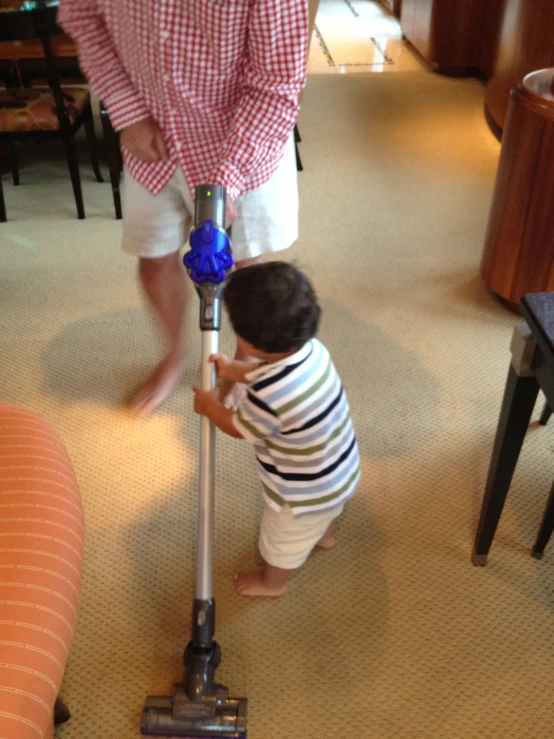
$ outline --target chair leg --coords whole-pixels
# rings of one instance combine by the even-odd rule
[[[302,161],[299,153],[298,146],[295,144],[296,161],[297,171],[301,172],[302,171],[304,170]]]
[[[479,522],[476,534],[472,560],[475,565],[482,566],[486,564],[488,555],[503,508],[527,430],[539,389],[536,377],[518,376],[514,367],[510,365],[489,469]]]
[[[32,81],[28,72],[26,71],[22,71],[18,63],[17,66],[17,76],[19,80],[21,86],[25,88],[32,88]]]
[[[84,219],[85,215],[79,167],[74,139],[72,133],[68,133],[63,136],[63,139],[74,195],[79,219]]]
[[[19,167],[18,169],[17,154],[14,142],[10,143],[10,153],[12,172],[14,186],[19,186],[20,184]]]
[[[539,423],[544,426],[547,424],[552,414],[552,411],[548,403],[549,402],[546,402],[543,408]]]
[[[109,169],[114,205],[117,219],[122,219],[122,211],[120,189],[120,182],[122,165],[118,139],[109,119],[106,109],[102,105],[101,112],[101,117]]]
[[[298,128],[299,127],[295,126],[294,131],[295,150],[297,171],[303,171],[303,164],[300,156],[298,144],[301,142],[301,139]]]
[[[5,204],[1,173],[0,175],[0,223],[7,222],[7,218]]]
[[[299,152],[298,145],[295,141],[295,147],[296,161],[297,171],[301,172],[304,168],[303,169],[303,165]]]
[[[90,106],[88,106],[84,113],[84,123],[88,146],[90,159],[93,171],[95,175],[97,182],[101,183],[104,182],[100,169],[97,148],[92,110]]]
[[[554,485],[553,483],[544,513],[535,544],[532,551],[532,556],[537,559],[541,559],[544,553],[545,548],[554,530]]]
[[[6,146],[2,144],[0,147],[0,174],[6,174],[9,170],[9,166],[8,158],[6,152]]]

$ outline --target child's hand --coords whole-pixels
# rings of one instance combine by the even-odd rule
[[[199,388],[192,388],[195,395],[194,400],[194,410],[198,415],[210,416],[210,410],[214,405],[220,403],[217,394],[217,389],[210,391],[206,391]]]
[[[216,353],[211,355],[208,361],[215,364],[217,377],[220,379],[230,379],[229,373],[234,363],[234,361],[230,359],[225,355],[220,353]]]

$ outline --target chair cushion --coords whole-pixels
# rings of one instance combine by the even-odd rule
[[[48,90],[39,90],[28,88],[17,88],[19,89],[0,90],[0,132],[19,132],[60,130],[53,94]],[[90,100],[90,94],[87,89],[76,87],[62,88],[63,98],[72,123],[77,120]]]

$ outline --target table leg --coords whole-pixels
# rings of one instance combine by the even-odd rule
[[[548,402],[546,402],[543,408],[543,410],[540,419],[540,424],[544,426],[545,424],[546,426],[552,414],[552,411]]]
[[[537,559],[541,559],[543,556],[545,548],[554,530],[554,485],[553,483],[536,541],[532,551],[532,556]]]
[[[531,360],[535,345],[528,331],[519,326],[515,330],[512,345],[513,358],[508,374],[486,486],[472,557],[473,564],[482,566],[486,564],[488,555],[496,530],[530,420],[539,390],[539,385],[531,369]]]

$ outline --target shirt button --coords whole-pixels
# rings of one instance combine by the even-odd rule
[[[167,40],[169,37],[169,31],[165,30],[164,30],[160,32],[160,37],[162,41]]]
[[[178,141],[175,145],[176,150],[179,151],[182,149],[182,142]]]
[[[170,78],[171,77],[167,74],[166,73],[163,77],[164,82],[169,82]]]

